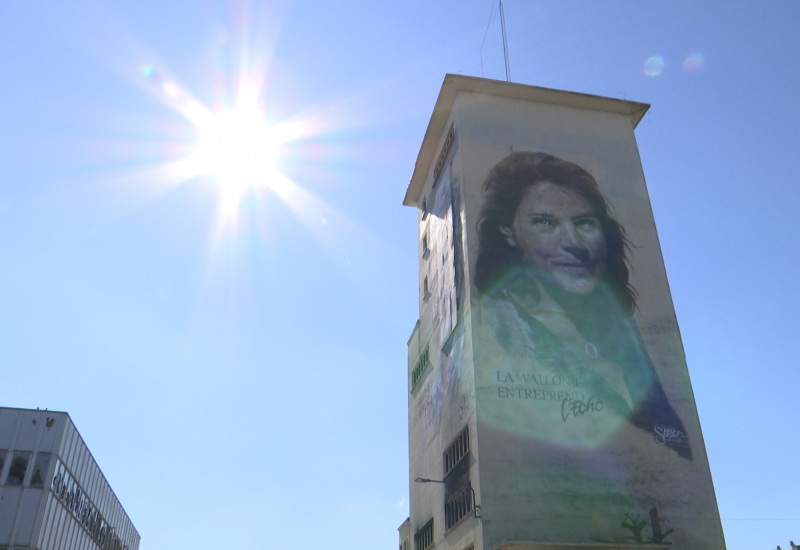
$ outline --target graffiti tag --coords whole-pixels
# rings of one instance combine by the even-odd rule
[[[678,429],[665,426],[654,426],[654,437],[657,442],[662,445],[666,445],[668,443],[678,443],[685,440],[687,437],[685,433]]]
[[[603,410],[604,404],[602,400],[596,400],[595,398],[590,396],[585,402],[582,398],[576,399],[565,398],[562,402],[561,409],[563,423],[566,422],[570,415],[576,417],[591,412],[599,412]]]

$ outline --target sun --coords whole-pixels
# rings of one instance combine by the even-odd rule
[[[281,140],[274,126],[270,125],[263,110],[255,106],[239,105],[234,108],[216,111],[208,111],[194,121],[197,129],[197,141],[192,157],[192,163],[197,174],[211,179],[216,185],[220,194],[221,205],[224,211],[235,211],[244,194],[249,190],[260,186],[268,187],[283,176],[277,166],[281,147]]]

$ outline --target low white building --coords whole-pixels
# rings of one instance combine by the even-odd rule
[[[0,408],[0,550],[138,550],[140,537],[67,413],[39,410]]]

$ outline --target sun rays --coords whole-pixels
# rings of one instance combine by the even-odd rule
[[[397,140],[375,140],[369,128],[408,114],[406,74],[337,94],[333,89],[318,89],[318,81],[294,74],[284,58],[276,58],[282,25],[281,12],[268,7],[256,14],[246,0],[225,16],[208,22],[206,40],[193,58],[169,58],[147,45],[108,10],[96,12],[92,33],[102,33],[103,41],[77,35],[73,36],[132,92],[125,105],[97,106],[104,116],[91,119],[114,123],[87,143],[91,158],[105,162],[97,183],[110,207],[104,210],[103,223],[110,224],[173,201],[166,230],[182,231],[191,227],[193,244],[204,249],[208,281],[229,269],[241,276],[255,255],[271,254],[275,241],[297,242],[309,237],[338,269],[352,278],[364,257],[361,249],[384,251],[388,245],[334,204],[337,186],[352,194],[354,182],[376,168],[383,169],[383,159],[395,149]],[[285,212],[305,230],[302,235],[290,231]],[[106,49],[93,48],[96,41],[113,45]]]
[[[279,114],[270,111],[265,98],[269,91],[261,81],[270,82],[266,76],[257,71],[250,75],[242,72],[226,75],[226,79],[237,83],[235,89],[217,98],[212,105],[205,105],[185,88],[150,65],[144,65],[140,72],[151,84],[150,92],[187,123],[183,136],[164,136],[165,141],[179,142],[180,156],[169,161],[173,168],[168,186],[198,184],[213,188],[217,198],[216,214],[213,224],[213,241],[219,243],[226,236],[235,237],[241,205],[246,201],[262,201],[281,197],[279,190],[285,188],[289,180],[286,170],[292,162],[302,161],[304,151],[313,140],[325,132],[326,124],[309,116],[299,121],[296,116],[281,120]]]

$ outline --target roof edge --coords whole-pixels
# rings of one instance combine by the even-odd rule
[[[649,104],[595,95],[462,75],[458,75],[447,73],[439,93],[416,160],[414,170],[402,203],[407,206],[416,206],[418,197],[424,185],[428,168],[433,161],[437,145],[458,93],[463,92],[490,95],[512,99],[518,99],[593,110],[629,116],[634,130],[649,108]]]

